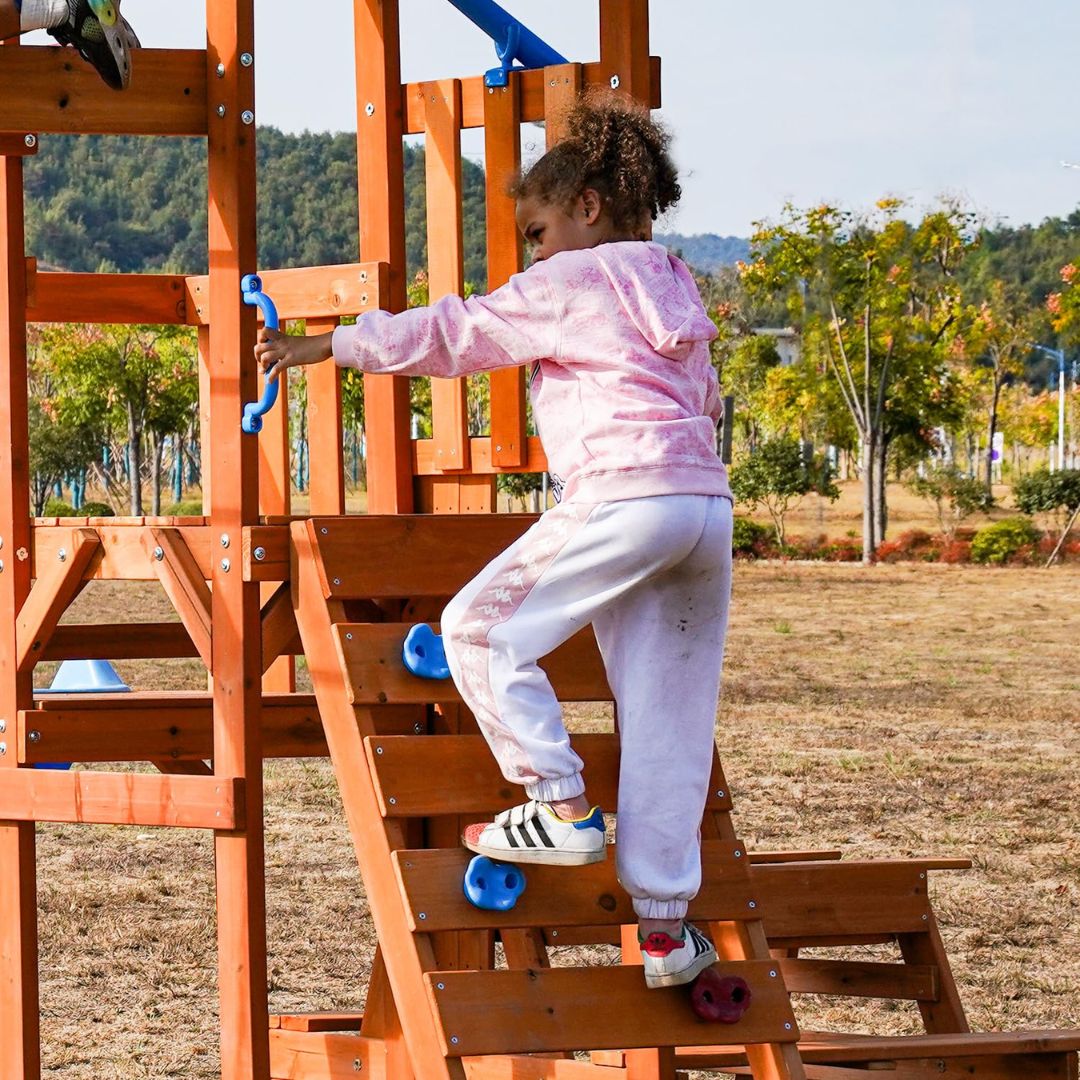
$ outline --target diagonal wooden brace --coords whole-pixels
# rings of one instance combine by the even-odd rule
[[[86,567],[100,547],[100,540],[94,529],[77,528],[70,531],[69,540],[57,551],[57,558],[44,568],[39,567],[37,580],[19,615],[17,627],[17,666],[20,673],[32,668],[37,661],[43,658],[45,648],[60,618],[83,586]]]
[[[152,560],[159,579],[205,665],[211,668],[211,591],[196,560],[191,553],[178,530],[171,528],[150,528],[143,534],[143,545]]]
[[[264,674],[287,649],[300,649],[298,631],[293,606],[290,583],[286,581],[281,584],[263,606],[261,614],[262,638],[262,669]]]

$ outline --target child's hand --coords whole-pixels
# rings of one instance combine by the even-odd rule
[[[262,371],[272,378],[278,378],[287,368],[323,362],[332,356],[332,333],[309,336],[285,335],[279,331],[265,328],[260,329],[254,353]]]

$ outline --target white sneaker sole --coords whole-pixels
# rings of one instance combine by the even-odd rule
[[[682,985],[692,982],[706,969],[718,962],[718,956],[714,949],[701,955],[695,963],[686,968],[679,971],[666,974],[651,975],[646,972],[645,980],[648,989],[654,989]]]
[[[462,841],[467,849],[496,861],[513,864],[540,864],[566,866],[586,865],[604,861],[607,855],[607,844],[600,850],[589,852],[577,852],[560,849],[540,848],[528,848],[512,849]]]

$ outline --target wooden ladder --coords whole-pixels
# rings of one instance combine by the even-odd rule
[[[734,1041],[745,1047],[753,1076],[802,1079],[798,1031],[780,967],[770,956],[745,849],[733,833],[727,785],[717,759],[703,826],[703,885],[689,915],[710,930],[726,973],[741,975],[751,987],[752,1003],[739,1023],[718,1029],[693,1015],[686,989],[647,990],[639,970],[635,915],[615,876],[614,859],[573,870],[536,866],[526,868],[528,888],[509,912],[480,911],[465,900],[461,881],[470,856],[459,843],[460,826],[522,801],[521,790],[504,780],[451,682],[435,683],[412,676],[401,663],[401,641],[413,620],[434,620],[449,596],[529,525],[532,517],[452,516],[318,518],[292,524],[293,596],[296,616],[379,943],[356,1053],[394,1079],[626,1076],[631,1080],[675,1078],[676,1049]],[[561,701],[611,700],[591,630],[571,640],[544,661]],[[616,808],[619,745],[616,731],[575,736],[591,796],[608,813]],[[549,948],[613,930],[621,927],[624,964],[568,967]],[[505,967],[496,967],[496,938],[502,945]],[[591,1062],[573,1058],[579,1051],[595,1051]]]

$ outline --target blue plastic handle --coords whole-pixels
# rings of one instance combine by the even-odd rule
[[[278,379],[267,374],[262,397],[258,402],[247,403],[244,407],[241,425],[243,433],[256,434],[262,429],[262,418],[273,406],[277,400],[279,388]],[[258,306],[262,313],[266,328],[279,330],[279,319],[277,310],[273,302],[262,290],[262,281],[256,274],[245,275],[241,283],[243,302],[251,306]]]
[[[415,675],[428,679],[443,680],[450,677],[450,670],[447,662],[442,638],[434,632],[428,624],[423,623],[412,626],[403,642],[403,661],[406,668]]]

